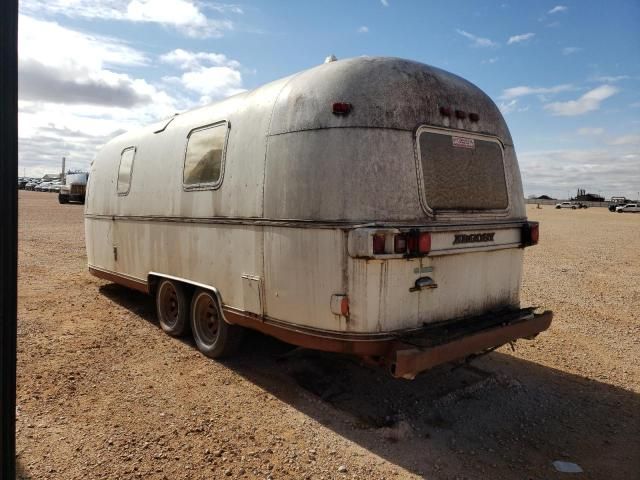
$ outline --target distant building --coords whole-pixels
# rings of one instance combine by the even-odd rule
[[[555,198],[553,198],[547,195],[542,195],[534,198],[542,200],[555,200]]]
[[[59,180],[60,178],[60,174],[46,174],[42,177],[43,181],[50,181]]]
[[[583,201],[600,202],[604,202],[605,200],[606,199],[602,196],[597,194],[588,193],[583,189],[578,189],[576,197],[572,200]]]

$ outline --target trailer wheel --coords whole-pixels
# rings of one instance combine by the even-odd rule
[[[160,325],[164,332],[174,337],[178,337],[186,333],[188,328],[189,308],[189,303],[187,293],[184,286],[180,283],[165,279],[163,279],[156,288],[156,303],[157,315]]]
[[[66,204],[69,202],[69,198],[68,195],[63,195],[59,194],[58,196],[58,200],[60,204]]]
[[[205,355],[211,358],[220,358],[232,355],[239,347],[243,337],[244,329],[238,326],[228,324],[223,320],[221,309],[216,297],[209,291],[201,289],[194,293],[191,305],[191,327],[194,339],[199,350]]]

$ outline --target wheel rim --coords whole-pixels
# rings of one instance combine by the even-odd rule
[[[161,288],[159,296],[159,304],[162,321],[169,327],[173,327],[177,324],[180,312],[179,313],[179,308],[177,292],[172,284],[166,281]]]
[[[217,306],[210,295],[204,293],[199,296],[196,301],[195,307],[193,312],[195,328],[202,342],[207,345],[212,345],[216,340],[218,335],[220,318]]]

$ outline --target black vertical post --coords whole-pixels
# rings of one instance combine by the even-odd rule
[[[17,307],[17,181],[18,172],[17,163],[18,153],[17,140],[18,136],[17,99],[18,90],[17,63],[18,0],[8,0],[4,2],[0,16],[0,261],[0,479],[14,480],[16,476],[15,449],[16,359]]]

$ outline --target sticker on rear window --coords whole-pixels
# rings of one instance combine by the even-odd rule
[[[476,148],[475,147],[475,144],[474,139],[470,138],[462,137],[458,137],[452,136],[452,143],[453,147],[472,149]]]

